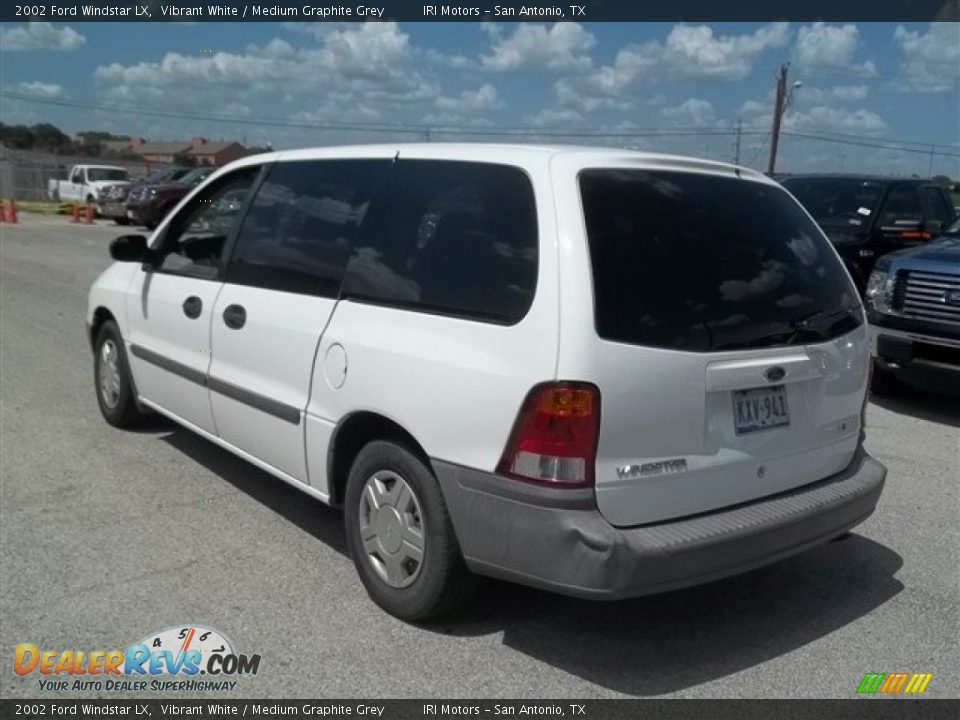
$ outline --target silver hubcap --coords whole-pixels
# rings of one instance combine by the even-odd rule
[[[119,367],[119,355],[118,348],[112,339],[106,339],[101,347],[98,372],[101,396],[105,404],[113,409],[119,401],[121,382],[121,377]]]
[[[416,580],[421,570],[425,549],[425,537],[420,503],[409,484],[399,475],[391,471],[382,470],[370,477],[364,485],[359,508],[359,528],[367,560],[381,579],[393,588],[405,588]]]

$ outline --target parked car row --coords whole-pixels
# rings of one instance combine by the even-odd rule
[[[48,194],[53,201],[72,201],[93,203],[96,215],[112,219],[121,225],[136,224],[153,229],[171,209],[198,184],[211,174],[217,168],[208,166],[194,168],[177,166],[158,169],[141,180],[132,181],[127,170],[123,167],[91,165],[76,165],[70,168],[67,180],[50,179],[48,186]]]
[[[839,253],[864,298],[870,325],[870,345],[874,362],[872,387],[876,393],[889,394],[903,389],[901,379],[934,382],[941,388],[960,390],[960,220],[945,188],[927,180],[845,175],[812,175],[787,177],[781,181],[815,219]]]

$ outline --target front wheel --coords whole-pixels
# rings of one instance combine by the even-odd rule
[[[360,451],[349,473],[344,507],[348,546],[357,571],[371,598],[382,608],[398,618],[409,621],[425,620],[452,611],[468,600],[476,582],[465,566],[440,488],[433,474],[423,461],[403,446],[387,441],[373,441]]]
[[[124,344],[117,325],[111,320],[104,323],[97,334],[95,345],[94,375],[98,404],[105,420],[111,425],[122,428],[135,426],[141,422],[144,416],[137,405]]]

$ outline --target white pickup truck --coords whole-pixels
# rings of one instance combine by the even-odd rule
[[[107,188],[118,185],[123,186],[130,184],[130,177],[128,171],[122,167],[101,165],[91,165],[84,164],[71,166],[66,180],[52,179],[48,181],[48,193],[50,198],[55,201],[84,201],[97,203],[102,199],[102,194]]]

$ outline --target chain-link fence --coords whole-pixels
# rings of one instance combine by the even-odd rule
[[[153,164],[149,165],[142,161],[118,160],[100,157],[68,156],[8,148],[0,144],[0,197],[26,201],[49,200],[48,186],[51,179],[65,180],[71,166],[78,164],[108,165],[126,168],[133,179],[143,178],[149,171],[159,166]]]

